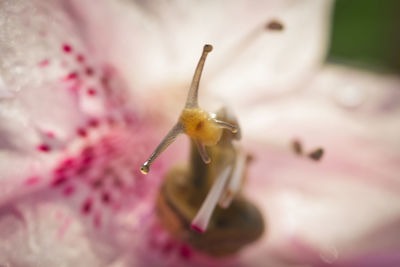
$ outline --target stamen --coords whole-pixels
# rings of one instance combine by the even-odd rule
[[[233,198],[238,192],[240,188],[241,182],[243,179],[244,175],[244,171],[246,164],[247,160],[247,156],[242,152],[238,152],[238,153],[235,166],[229,181],[224,192],[219,200],[219,206],[223,208],[225,208],[229,207],[230,203],[232,202]]]
[[[203,52],[196,68],[195,73],[193,77],[188,96],[186,102],[185,108],[197,108],[198,106],[198,92],[199,84],[207,54],[212,51],[213,47],[211,45],[207,44],[203,46]]]
[[[216,123],[223,128],[226,129],[230,130],[233,133],[237,133],[238,131],[238,127],[234,125],[227,122],[222,121],[214,119],[215,124]]]
[[[149,170],[150,172],[150,167],[152,163],[169,145],[176,139],[178,135],[184,131],[184,127],[179,123],[177,123],[168,133],[161,142],[156,148],[147,161],[141,166],[140,171],[144,174],[148,174]]]
[[[199,141],[200,140],[195,140],[196,146],[197,144],[198,151],[202,159],[205,164],[209,164],[211,161],[211,160],[208,155],[205,148],[204,144]]]
[[[193,220],[191,224],[191,228],[199,232],[204,233],[209,223],[211,216],[222,193],[230,174],[232,167],[228,166],[218,175],[211,189],[197,214]]]

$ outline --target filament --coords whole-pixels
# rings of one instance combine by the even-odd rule
[[[219,174],[206,198],[192,222],[191,224],[191,228],[197,231],[201,232],[205,232],[209,223],[211,216],[222,193],[230,174],[232,167],[228,166]]]

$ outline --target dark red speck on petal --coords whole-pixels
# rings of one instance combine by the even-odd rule
[[[32,185],[37,184],[40,180],[40,178],[36,176],[35,177],[31,177],[26,180],[25,183],[27,185]]]
[[[46,133],[47,138],[48,137],[51,138],[55,138],[55,134],[53,132],[49,131]]]
[[[96,90],[92,88],[90,88],[87,90],[87,94],[91,96],[95,96],[96,94]]]
[[[117,177],[116,176],[113,180],[113,185],[118,188],[123,187],[124,185],[122,181]]]
[[[46,60],[42,60],[41,63],[40,61],[38,65],[41,67],[45,67],[49,65],[49,60],[48,59],[44,59]]]
[[[69,196],[72,195],[75,191],[75,187],[71,186],[66,187],[63,191],[63,193],[65,196]]]
[[[174,241],[170,240],[168,240],[164,245],[162,249],[162,252],[165,254],[169,254],[175,246],[176,245]]]
[[[62,48],[64,52],[68,53],[72,52],[72,47],[68,44],[63,44]]]
[[[186,245],[182,245],[180,249],[180,253],[181,257],[185,259],[189,259],[190,258],[192,253],[190,248]]]
[[[116,122],[114,118],[113,117],[109,117],[108,116],[107,121],[110,126],[113,126]]]
[[[84,62],[85,59],[83,55],[82,54],[78,54],[80,55],[77,55],[76,60],[81,63]]]
[[[88,123],[90,127],[96,128],[97,126],[98,128],[99,123],[100,122],[96,119],[90,119]]]
[[[72,72],[68,74],[66,78],[66,79],[70,80],[75,79],[78,77],[78,73],[76,72]]]
[[[62,162],[62,166],[63,165],[67,167],[69,167],[73,165],[74,161],[74,159],[72,158],[67,158]]]
[[[95,227],[100,227],[101,225],[101,214],[97,212],[94,217],[93,219],[93,223]]]
[[[109,193],[107,192],[103,192],[102,197],[102,202],[106,204],[110,203],[111,199],[111,197]]]
[[[82,175],[86,173],[89,169],[86,165],[82,165],[78,167],[77,168],[75,172],[76,175]]]
[[[108,77],[104,76],[101,78],[101,84],[102,82],[103,86],[107,87],[109,82],[109,81]]]
[[[87,146],[83,148],[81,152],[81,155],[86,156],[92,156],[94,152],[94,147],[92,146]]]
[[[42,152],[49,152],[51,149],[49,145],[45,144],[41,144],[37,146],[37,149]]]
[[[67,169],[65,166],[61,166],[57,167],[55,170],[54,168],[54,173],[55,175],[59,175],[65,172]]]
[[[82,161],[82,164],[87,166],[91,164],[93,160],[93,156],[89,155],[88,155],[84,157]]]
[[[90,212],[92,208],[92,200],[89,198],[85,200],[86,201],[82,203],[82,205],[81,210],[83,214],[87,214],[90,213]]]
[[[58,165],[53,171],[55,175],[60,175],[64,173],[70,168],[72,167],[74,160],[73,158],[67,158]]]
[[[82,137],[86,137],[87,135],[87,134],[86,130],[82,128],[78,128],[77,130],[77,134]]]
[[[94,74],[94,70],[90,67],[88,67],[85,69],[85,73],[89,76],[92,76]]]
[[[67,181],[67,177],[65,176],[56,176],[53,181],[52,184],[53,187],[57,187],[63,184]]]

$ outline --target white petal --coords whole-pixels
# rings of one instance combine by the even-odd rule
[[[104,265],[99,255],[95,255],[95,253],[89,239],[84,234],[83,224],[71,210],[62,205],[54,203],[42,203],[39,205],[34,201],[31,203],[25,202],[6,208],[2,206],[2,212],[0,216],[0,236],[3,241],[0,245],[0,262],[6,266],[41,266],[45,267],[49,266],[100,266]]]
[[[242,150],[238,147],[240,146],[236,146],[237,152],[238,150],[237,155],[235,163],[234,168],[231,174],[228,182],[224,191],[219,200],[219,205],[224,208],[228,208],[230,204],[233,199],[239,191],[245,174],[244,171],[246,167],[246,160],[247,160],[246,156]]]
[[[376,239],[370,235],[385,226],[397,221],[400,216],[400,181],[398,175],[400,171],[399,159],[400,114],[399,95],[400,81],[398,77],[367,72],[335,66],[326,66],[306,89],[279,101],[256,104],[242,120],[242,129],[268,146],[264,150],[254,147],[255,161],[250,169],[248,194],[263,206],[263,211],[268,218],[270,230],[266,237],[265,245],[272,254],[279,251],[279,255],[298,263],[304,260],[294,239],[300,240],[314,251],[318,261],[345,259],[353,254],[362,254],[366,251],[384,251],[399,245],[398,241],[393,241],[389,231],[382,235],[378,246],[373,246]],[[290,142],[294,137],[301,139],[305,151],[321,145],[325,151],[323,159],[317,163],[295,156],[290,150]],[[346,101],[346,94],[350,87],[352,101]],[[343,104],[342,90],[344,90],[345,100]],[[259,262],[262,256],[253,258]],[[258,251],[247,258],[257,255]]]
[[[256,97],[276,95],[288,90],[295,90],[295,86],[309,78],[324,58],[329,30],[331,1],[308,0],[304,1],[254,1],[250,4],[246,1],[160,1],[148,2],[138,1],[133,4],[124,1],[120,2],[115,1],[111,9],[120,19],[116,21],[105,19],[102,15],[92,19],[91,33],[101,36],[96,28],[106,29],[109,34],[102,37],[103,40],[113,40],[113,44],[104,51],[121,69],[131,84],[149,98],[156,99],[161,96],[169,98],[174,105],[160,104],[167,106],[166,110],[174,110],[177,101],[185,99],[180,95],[188,89],[202,46],[206,43],[211,43],[215,48],[207,60],[201,84],[200,103],[204,103],[202,99],[206,91],[234,105],[247,102]],[[261,32],[259,37],[250,42],[243,52],[234,48],[253,31],[264,26],[270,19],[280,19],[285,26],[285,30],[280,33]],[[224,64],[228,58],[233,60],[226,67]]]

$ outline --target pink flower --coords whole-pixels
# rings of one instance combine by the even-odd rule
[[[85,1],[5,0],[0,3],[0,236],[0,265],[9,266],[283,266],[313,265],[318,266],[396,266],[400,263],[398,233],[400,210],[400,154],[400,104],[400,78],[323,64],[327,44],[331,5],[330,1],[222,1]],[[143,177],[139,171],[140,166],[171,125],[183,104],[200,49],[206,43],[212,43],[214,48],[203,74],[200,101],[208,110],[218,107],[217,102],[229,104],[238,116],[243,130],[243,145],[255,158],[249,169],[245,193],[263,212],[267,228],[261,240],[228,259],[214,259],[197,252],[191,246],[173,238],[160,226],[154,211],[154,199],[165,172],[179,160],[187,160],[187,146],[183,138],[167,150],[154,165],[149,176]],[[290,153],[290,142],[295,138],[300,139],[306,151],[322,145],[326,152],[322,161],[317,163]],[[271,20],[282,21],[284,31],[274,31],[264,26]]]

